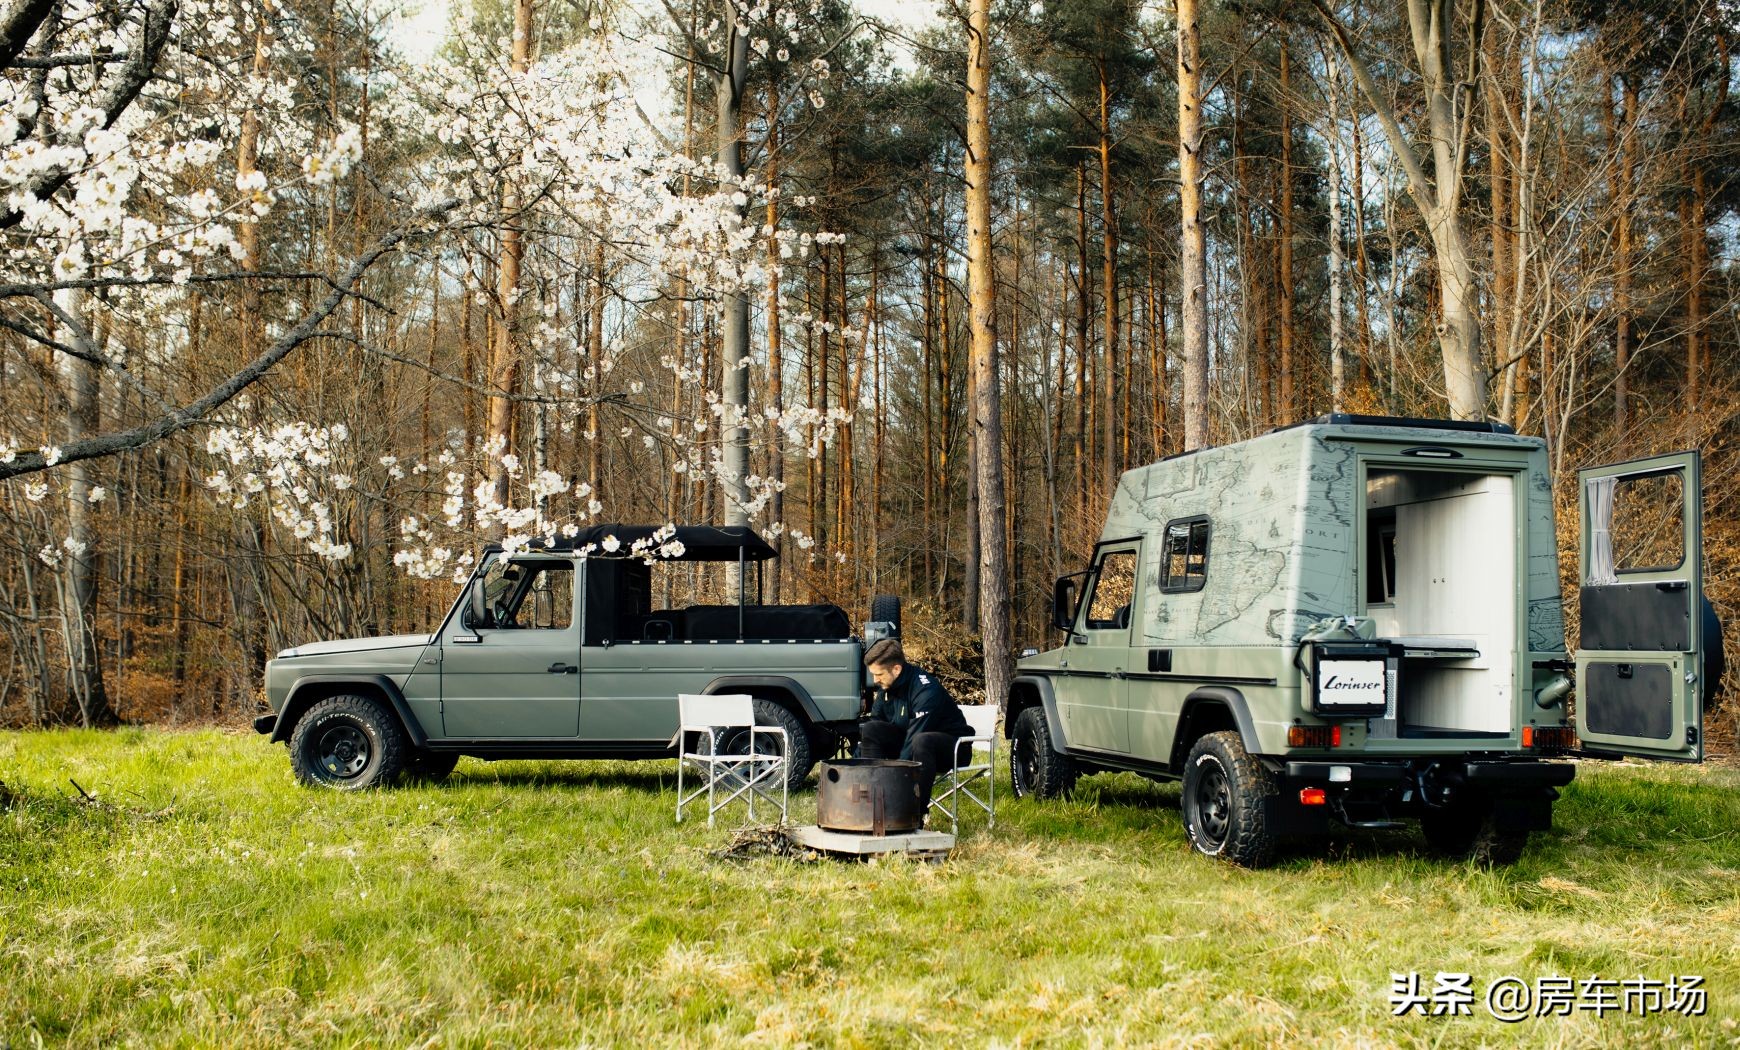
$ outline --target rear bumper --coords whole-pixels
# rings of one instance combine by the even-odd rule
[[[1464,804],[1487,807],[1502,827],[1511,830],[1545,830],[1551,827],[1551,808],[1558,790],[1576,776],[1573,764],[1532,759],[1426,760],[1415,759],[1389,762],[1298,760],[1284,763],[1281,789],[1273,801],[1282,834],[1313,834],[1326,830],[1330,818],[1352,826],[1389,826],[1399,818],[1417,818],[1429,810]],[[1307,793],[1317,796],[1318,804],[1305,804]]]
[[[1458,774],[1469,783],[1488,791],[1565,786],[1575,777],[1575,766],[1568,763],[1533,760],[1485,760],[1481,761],[1440,761],[1432,763],[1438,775]],[[1313,761],[1288,761],[1284,766],[1287,780],[1322,786],[1344,783],[1373,787],[1413,780],[1417,774],[1415,766],[1406,762],[1339,762]]]

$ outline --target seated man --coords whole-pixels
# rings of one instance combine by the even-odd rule
[[[935,778],[967,755],[957,751],[972,731],[958,707],[941,683],[921,668],[907,663],[899,641],[885,638],[871,646],[864,660],[879,691],[866,718],[860,725],[861,757],[868,759],[903,759],[919,761],[921,804],[927,809]]]

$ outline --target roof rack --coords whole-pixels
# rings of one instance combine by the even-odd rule
[[[1338,425],[1379,426],[1399,428],[1444,430],[1460,432],[1514,435],[1515,431],[1511,426],[1498,422],[1397,417],[1344,413],[1326,413],[1313,418],[1274,428],[1269,432],[1276,432],[1297,427],[1315,425]]]

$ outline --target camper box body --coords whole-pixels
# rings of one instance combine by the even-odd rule
[[[1472,739],[1498,750],[1518,750],[1521,726],[1541,719],[1532,694],[1556,676],[1566,651],[1551,489],[1544,444],[1538,439],[1499,434],[1422,433],[1419,429],[1302,426],[1128,471],[1116,491],[1100,541],[1102,552],[1135,538],[1139,564],[1133,647],[1169,653],[1171,678],[1149,679],[1130,697],[1127,751],[1169,754],[1176,687],[1167,683],[1235,682],[1250,705],[1262,754],[1285,752],[1287,728],[1310,717],[1305,676],[1294,660],[1303,636],[1330,618],[1370,618],[1376,638],[1399,644],[1384,672],[1397,678],[1384,715],[1345,723],[1342,749],[1363,748],[1374,754],[1465,750]]]

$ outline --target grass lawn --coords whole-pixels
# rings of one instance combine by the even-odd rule
[[[1426,858],[1416,834],[1338,835],[1330,847],[1251,873],[1191,854],[1181,833],[1177,789],[1126,775],[1086,778],[1067,802],[1012,801],[1002,781],[996,829],[975,821],[946,865],[714,858],[732,832],[673,820],[673,763],[462,763],[449,783],[351,795],[295,787],[284,750],[250,735],[135,730],[0,734],[0,777],[13,797],[0,808],[0,1046],[254,1046],[893,1045],[1361,1045],[1740,1046],[1740,769],[1586,764],[1519,866],[1493,871]],[[1484,990],[1497,977],[1649,978],[1704,976],[1708,1016],[1579,1012],[1506,1024],[1487,1014]],[[1438,971],[1473,975],[1473,1017],[1391,1017],[1391,973],[1414,971],[1428,992]],[[813,793],[797,797],[794,819],[813,815]],[[101,801],[83,803],[69,777]]]

